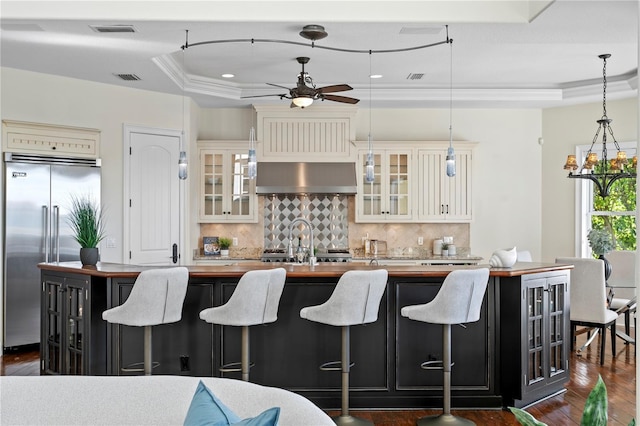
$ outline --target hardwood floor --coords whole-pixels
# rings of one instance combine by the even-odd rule
[[[635,345],[625,345],[618,339],[616,356],[612,356],[610,342],[608,342],[604,365],[600,367],[597,342],[592,343],[593,348],[587,348],[581,357],[572,353],[570,360],[571,378],[567,388],[567,392],[539,403],[527,409],[535,417],[551,426],[579,425],[586,398],[597,380],[598,374],[602,376],[608,390],[608,425],[618,426],[627,425],[635,415],[636,405],[636,362]],[[376,426],[413,426],[418,418],[432,414],[439,414],[441,410],[416,410],[412,411],[354,411],[350,413],[373,421]],[[18,353],[10,353],[0,357],[0,375],[39,375],[39,353],[34,351]],[[453,410],[453,414],[465,417],[479,425],[520,425],[509,411],[497,410],[489,410],[457,411]],[[578,348],[587,336],[578,336]],[[329,415],[338,415],[339,411],[330,411]]]

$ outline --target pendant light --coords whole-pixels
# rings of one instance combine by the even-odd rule
[[[452,52],[452,46],[453,40],[449,39],[448,34],[448,24],[447,27],[447,39],[449,40],[450,48],[450,91],[449,120],[449,147],[447,151],[446,160],[446,175],[449,177],[453,177],[456,175],[456,171],[455,156],[454,149],[452,145],[452,69],[453,65]]]
[[[375,162],[374,164],[373,145],[373,141],[371,133],[372,123],[372,94],[371,85],[372,87],[371,78],[372,75],[371,70],[371,57],[372,53],[370,49],[369,54],[369,125],[368,144],[368,148],[365,173],[365,180],[368,184],[374,182],[375,177],[374,174]]]
[[[255,129],[252,124],[252,126],[250,129],[249,140],[249,144],[248,161],[247,165],[248,169],[247,172],[249,179],[255,179],[257,176],[257,164],[255,148]],[[251,55],[253,58],[253,40],[252,38],[251,51]]]
[[[188,45],[188,30],[184,30],[186,31],[186,37],[185,46],[182,47],[182,96],[183,94],[182,103],[182,132],[180,140],[180,150],[178,164],[178,176],[180,180],[186,180],[188,175],[188,163],[186,153],[184,150],[185,126],[185,71],[185,50]]]

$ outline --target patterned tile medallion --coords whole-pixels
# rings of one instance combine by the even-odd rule
[[[305,218],[312,224],[313,230],[314,244],[318,249],[341,248],[348,248],[348,200],[346,195],[316,194],[318,195],[278,195],[265,197],[264,216],[264,249],[277,248],[286,248],[289,241],[289,227],[293,220],[299,217]],[[305,247],[309,247],[309,231],[303,223],[297,223],[291,231],[295,246],[299,237],[301,238],[301,244]]]

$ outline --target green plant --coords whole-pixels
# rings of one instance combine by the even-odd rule
[[[588,232],[587,236],[589,243],[594,254],[599,255],[597,256],[603,255],[611,251],[614,247],[614,245],[611,233],[606,230],[602,229],[592,229]]]
[[[74,235],[75,240],[79,243],[82,248],[95,248],[104,237],[104,221],[103,212],[100,206],[89,196],[71,196],[71,204],[68,221]]]
[[[606,387],[600,375],[596,384],[588,396],[584,409],[580,425],[583,426],[606,426],[608,418],[607,409],[608,405],[607,398],[607,392]],[[515,415],[517,421],[524,426],[547,426],[546,424],[537,420],[529,413],[521,409],[513,407],[508,407],[511,412]],[[635,419],[632,419],[628,426],[635,426]]]
[[[449,246],[449,243],[442,243],[441,249],[444,250],[448,250]]]
[[[226,250],[231,246],[232,242],[233,241],[229,238],[225,237],[220,237],[218,242],[221,249]]]

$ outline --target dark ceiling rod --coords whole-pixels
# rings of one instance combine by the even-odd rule
[[[234,43],[249,42],[253,44],[257,42],[266,43],[272,43],[289,44],[336,51],[351,53],[364,53],[368,54],[379,53],[393,53],[409,51],[422,49],[437,46],[443,44],[453,43],[453,39],[450,39],[448,35],[448,27],[446,40],[434,43],[404,48],[380,50],[371,50],[351,49],[330,47],[328,46],[317,45],[313,42],[309,43],[291,41],[274,39],[237,39],[215,40],[205,41],[189,44],[187,39],[186,43],[180,47],[183,50],[192,47],[209,44]]]

